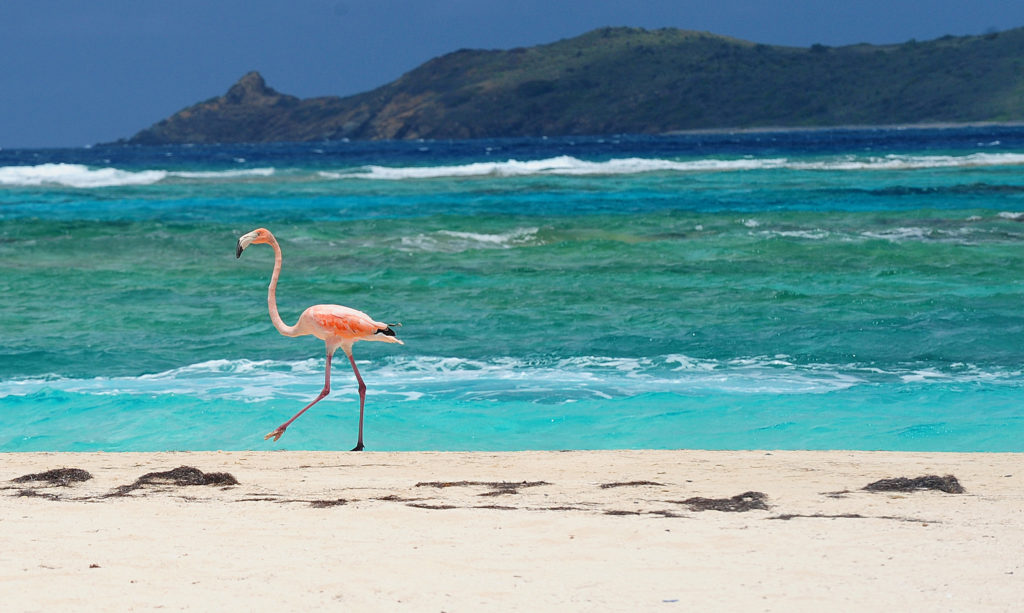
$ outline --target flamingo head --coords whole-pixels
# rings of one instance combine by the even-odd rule
[[[236,258],[240,258],[243,251],[251,244],[266,243],[274,242],[274,238],[270,231],[264,228],[259,228],[239,237],[236,247]]]

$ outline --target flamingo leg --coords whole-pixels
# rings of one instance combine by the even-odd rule
[[[366,386],[359,372],[355,361],[351,351],[346,348],[346,354],[349,359],[358,383],[358,389],[360,400],[360,409],[358,431],[358,439],[357,444],[351,451],[360,451],[364,450],[363,437],[364,407],[366,391]]]
[[[265,436],[265,440],[270,439],[272,436],[275,441],[279,440],[284,433],[287,427],[306,411],[329,394],[330,390],[331,364],[332,363],[333,351],[328,349],[326,357],[325,384],[322,390],[318,396],[301,410],[275,430]]]

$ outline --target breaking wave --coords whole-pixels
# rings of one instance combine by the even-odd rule
[[[350,179],[389,180],[417,180],[443,178],[556,176],[609,176],[664,172],[696,173],[701,172],[729,172],[784,169],[806,171],[835,171],[908,170],[937,168],[1024,165],[1024,154],[1008,153],[974,153],[967,155],[919,155],[847,156],[819,159],[794,159],[783,157],[746,157],[734,159],[712,158],[683,160],[632,157],[595,161],[584,160],[571,156],[560,156],[536,160],[515,160],[446,165],[394,167],[371,165],[349,169],[331,170],[260,168],[202,171],[188,171],[157,169],[131,170],[109,167],[92,167],[80,164],[60,163],[0,167],[0,186],[24,187],[57,186],[88,189],[93,188],[151,185],[167,181],[233,181],[272,177],[288,180],[328,181]]]
[[[874,170],[906,170],[957,167],[974,167],[1024,164],[1024,154],[1006,153],[976,153],[962,156],[942,155],[896,155],[861,157],[846,156],[819,160],[802,160],[779,157],[759,158],[676,160],[655,158],[625,158],[602,161],[588,161],[569,156],[560,156],[541,160],[521,161],[512,159],[499,162],[481,162],[459,165],[404,167],[366,166],[349,172],[323,173],[332,178],[357,178],[389,180],[476,177],[504,177],[558,175],[566,176],[623,175],[657,172],[716,172],[784,169],[809,171]]]
[[[369,388],[368,394],[391,397],[400,401],[414,401],[426,396],[434,399],[554,402],[569,402],[590,398],[612,399],[656,393],[692,395],[723,394],[822,394],[864,385],[959,384],[979,383],[1020,385],[1020,370],[987,371],[970,364],[933,365],[917,364],[886,370],[867,364],[799,364],[787,356],[764,356],[718,360],[675,354],[640,358],[596,356],[537,359],[507,357],[482,360],[437,356],[399,357],[360,362],[360,370]],[[310,400],[323,385],[323,359],[294,361],[210,360],[163,372],[130,377],[65,378],[57,375],[0,381],[0,397],[27,396],[51,390],[90,395],[184,395],[198,398],[258,402],[282,399]],[[339,364],[333,376],[332,397],[357,397],[351,374]]]
[[[12,166],[0,167],[0,185],[13,187],[60,186],[84,189],[110,187],[151,185],[172,178],[186,179],[227,180],[243,178],[272,176],[275,172],[273,168],[240,169],[221,171],[188,171],[144,170],[132,171],[109,167],[95,168],[79,164],[57,163],[48,163],[31,166]]]
[[[508,232],[495,234],[441,230],[429,233],[421,233],[414,236],[402,237],[398,249],[405,251],[420,251],[450,253],[459,253],[476,249],[505,249],[537,243],[538,227],[528,227],[515,229]]]

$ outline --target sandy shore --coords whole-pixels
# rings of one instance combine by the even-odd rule
[[[735,610],[818,611],[822,610],[1015,611],[1024,603],[1024,454],[967,454],[856,452],[601,451],[597,452],[421,453],[242,452],[0,454],[0,593],[5,611],[196,609],[200,610],[389,610],[443,611],[512,610]],[[966,491],[871,492],[861,488],[884,478],[954,475]],[[86,470],[92,478],[60,485],[24,476],[61,468]],[[175,485],[175,478],[206,481],[206,485]],[[81,472],[66,470],[64,478],[85,478]]]

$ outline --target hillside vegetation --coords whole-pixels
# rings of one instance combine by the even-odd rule
[[[353,96],[301,99],[271,90],[257,72],[245,75],[226,95],[196,104],[142,131],[127,141],[134,144],[292,141],[358,139],[461,138],[622,133],[660,133],[683,130],[1000,121],[1024,121],[1024,28],[979,36],[953,37],[894,45],[813,46],[809,48],[769,46],[707,33],[670,29],[605,28],[551,44],[507,50],[460,50],[431,60],[381,88]]]

